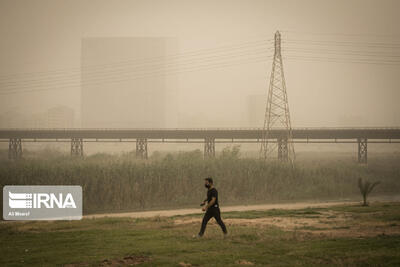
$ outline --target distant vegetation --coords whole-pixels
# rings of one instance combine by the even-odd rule
[[[201,150],[169,154],[153,153],[149,160],[136,160],[133,152],[119,155],[97,154],[80,159],[54,151],[46,153],[49,157],[41,153],[25,153],[25,159],[14,163],[5,159],[0,160],[0,185],[82,185],[84,193],[84,213],[168,208],[195,207],[204,199],[205,191],[203,184],[203,177],[212,176],[219,191],[221,205],[265,203],[288,201],[342,199],[347,198],[360,199],[357,185],[359,176],[371,180],[379,179],[382,183],[374,190],[374,194],[392,194],[400,192],[400,175],[399,156],[395,155],[389,156],[381,155],[377,161],[371,160],[368,165],[359,165],[354,161],[333,159],[329,161],[310,160],[297,163],[294,168],[277,162],[266,163],[256,158],[241,158],[239,147],[225,148],[215,159],[204,159]]]

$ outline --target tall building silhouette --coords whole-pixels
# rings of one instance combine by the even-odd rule
[[[176,88],[175,78],[167,75],[168,57],[177,53],[177,43],[175,38],[151,37],[111,37],[109,38],[86,38],[82,40],[82,55],[81,62],[82,66],[81,85],[82,89],[81,106],[81,127],[98,128],[108,127],[113,128],[152,128],[175,127],[173,121],[177,113],[177,108],[171,96]]]

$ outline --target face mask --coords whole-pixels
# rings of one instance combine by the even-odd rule
[[[207,188],[210,188],[210,185],[209,184],[205,184],[206,189]]]

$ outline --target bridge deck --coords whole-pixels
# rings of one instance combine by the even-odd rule
[[[262,139],[262,129],[258,128],[241,128],[233,129],[221,128],[177,129],[82,129],[77,129],[0,129],[0,139],[20,138],[23,139],[69,139],[73,138],[96,139],[134,139],[138,138],[157,139],[202,139],[206,138],[225,139]],[[293,128],[293,139],[355,139],[359,138],[378,139],[400,139],[400,128]],[[276,129],[271,132],[270,138],[274,139],[282,135],[283,130]]]

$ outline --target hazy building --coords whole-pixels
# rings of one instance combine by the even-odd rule
[[[265,94],[261,94],[257,95],[249,95],[247,98],[248,123],[249,128],[250,127],[263,127],[267,97]]]
[[[31,115],[29,121],[28,119],[25,125],[26,128],[49,128],[47,112],[42,112],[44,113],[38,113]]]
[[[82,127],[141,128],[175,127],[177,114],[176,95],[174,94],[176,85],[175,78],[165,75],[171,63],[167,57],[177,53],[177,44],[176,39],[170,38],[137,37],[112,37],[110,38],[86,38],[82,40],[82,78],[81,117]]]

